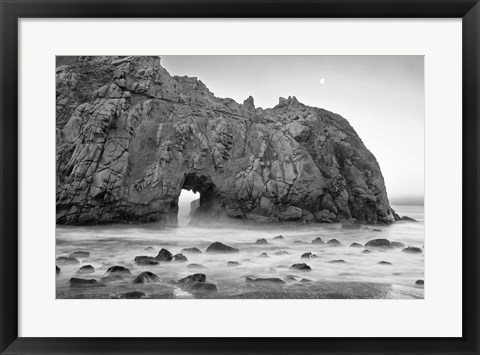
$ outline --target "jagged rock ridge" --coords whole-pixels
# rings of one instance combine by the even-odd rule
[[[295,97],[281,98],[278,105],[269,109],[255,108],[252,96],[240,104],[231,99],[216,98],[198,78],[172,76],[161,66],[159,57],[127,57],[58,57],[56,73],[57,170],[56,219],[60,224],[79,224],[160,221],[165,224],[176,224],[180,191],[185,188],[200,192],[200,205],[195,213],[195,217],[238,218],[260,221],[285,221],[330,222],[352,218],[369,223],[391,223],[397,215],[390,207],[384,182],[378,163],[346,120],[337,114],[302,104]]]

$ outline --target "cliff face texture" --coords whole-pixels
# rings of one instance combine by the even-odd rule
[[[196,218],[212,217],[216,220],[228,217],[261,221],[286,221],[331,222],[353,218],[368,223],[391,223],[396,216],[389,203],[383,178],[378,163],[346,120],[337,114],[301,104],[295,97],[281,98],[277,106],[269,109],[256,108],[251,96],[240,105],[231,99],[216,98],[198,78],[172,76],[161,66],[159,57],[58,57],[56,73],[56,116],[57,132],[56,161],[57,177],[56,212],[57,224],[76,224],[160,221],[165,224],[176,224],[179,194],[183,188],[200,192],[200,205],[195,213]]]

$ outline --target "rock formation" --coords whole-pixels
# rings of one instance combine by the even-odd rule
[[[216,98],[198,78],[172,76],[161,66],[159,57],[57,57],[56,80],[56,123],[57,129],[56,162],[57,175],[56,212],[57,223],[74,225],[125,222],[159,222],[172,225],[177,223],[178,199],[182,188],[200,193],[200,203],[194,218],[212,217],[216,220],[232,218],[260,221],[286,221],[331,222],[353,218],[366,223],[389,223],[398,218],[389,203],[383,178],[378,163],[346,120],[337,114],[302,104],[294,97],[280,98],[278,105],[270,109],[255,108],[252,96],[240,104],[229,98]]]

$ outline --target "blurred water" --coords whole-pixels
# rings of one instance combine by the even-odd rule
[[[398,222],[388,226],[363,226],[357,230],[342,229],[341,224],[318,224],[306,225],[292,224],[202,227],[184,226],[177,228],[160,229],[157,225],[123,225],[80,227],[57,226],[56,239],[56,256],[66,256],[75,251],[90,251],[90,258],[80,259],[81,265],[60,265],[61,273],[57,277],[57,298],[111,298],[128,291],[139,290],[146,293],[149,298],[188,298],[192,297],[235,298],[423,298],[423,287],[415,286],[415,281],[424,277],[424,254],[406,254],[399,249],[375,250],[370,254],[361,253],[364,248],[348,247],[353,242],[363,244],[372,239],[384,238],[411,246],[424,247],[424,221],[423,206],[393,206],[397,213],[414,218],[419,222]],[[148,285],[133,285],[131,278],[99,288],[70,288],[68,281],[72,276],[100,280],[108,268],[114,265],[124,266],[132,270],[132,278],[143,271],[150,271],[159,276],[162,282]],[[150,266],[141,266],[134,263],[135,256],[143,255],[156,256],[162,247],[175,254],[188,247],[198,247],[203,254],[185,254],[189,261],[185,263],[173,262]],[[178,280],[183,277],[198,272],[207,274],[207,281],[219,286],[219,293],[190,293],[172,284],[170,280]],[[308,279],[313,282],[295,282],[280,286],[247,283],[244,278],[248,276],[281,278],[290,275]],[[205,249],[216,240],[240,250],[238,254],[206,254]],[[341,242],[344,246],[336,247],[311,244],[312,240],[318,237],[325,241],[334,238]],[[95,273],[87,275],[76,275],[77,268],[88,263],[95,268]],[[311,271],[300,271],[288,269],[292,264],[304,262],[311,267]],[[300,259],[301,255],[306,252],[316,253],[317,257],[312,259]],[[206,269],[200,270],[187,269],[187,264],[201,264]],[[256,245],[255,241],[263,237],[268,241],[268,245]],[[234,267],[226,265],[228,261],[237,261],[241,266]],[[287,251],[289,255],[273,255],[278,251]],[[284,240],[272,240],[276,235],[282,235]],[[379,261],[387,261],[393,265],[380,265]],[[346,263],[329,263],[340,259]],[[262,253],[268,253],[266,258],[258,257]],[[154,247],[153,251],[144,251],[148,247]]]

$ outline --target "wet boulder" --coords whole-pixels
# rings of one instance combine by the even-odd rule
[[[190,288],[190,290],[194,291],[213,292],[217,292],[219,291],[218,286],[212,283],[200,282],[196,282],[198,283],[194,283]]]
[[[160,281],[159,277],[155,274],[149,271],[147,271],[140,273],[133,281],[134,284],[142,284],[155,283]]]
[[[159,253],[156,257],[157,260],[163,262],[170,262],[173,258],[173,254],[167,250],[163,248],[162,248]]]
[[[381,261],[377,263],[380,265],[392,265],[392,263],[390,262],[385,261]]]
[[[418,254],[423,253],[423,250],[421,248],[417,247],[413,247],[409,246],[409,247],[402,249],[402,252],[413,254]]]
[[[361,253],[365,254],[369,254],[372,253],[370,250],[366,249],[361,252]]]
[[[277,240],[284,240],[284,237],[281,235],[277,235],[279,236],[276,236],[272,239]]]
[[[303,245],[309,244],[305,241],[301,240],[296,240],[292,242],[292,244]]]
[[[206,276],[205,274],[197,273],[185,277],[181,279],[177,282],[177,284],[182,285],[187,285],[198,282],[205,282],[206,280]]]
[[[186,266],[188,267],[186,268],[191,269],[206,269],[206,267],[202,265],[193,263]]]
[[[120,299],[143,299],[147,298],[147,296],[144,292],[138,291],[132,291],[121,294],[117,297]]]
[[[56,259],[56,263],[60,264],[61,265],[73,265],[81,263],[75,258],[73,257],[67,257],[61,256]]]
[[[289,255],[290,253],[286,251],[282,250],[278,251],[273,254],[279,256],[285,255]]]
[[[260,258],[269,258],[269,255],[266,253],[264,252],[259,255],[257,256]]]
[[[366,247],[377,248],[392,248],[391,243],[388,239],[375,239],[368,241],[365,245]]]
[[[156,258],[148,256],[136,256],[134,260],[136,264],[141,265],[155,265],[159,264],[159,262]]]
[[[188,261],[187,257],[180,253],[179,253],[175,255],[173,259],[174,262],[188,262]]]
[[[87,274],[94,273],[95,271],[94,267],[90,265],[84,265],[76,272],[79,274]]]
[[[392,247],[396,249],[402,249],[406,247],[404,243],[395,241],[392,241],[391,244]]]
[[[342,243],[337,240],[338,239],[333,238],[326,242],[327,246],[332,246],[336,247],[338,246],[342,246]]]
[[[190,247],[192,248],[183,248],[181,251],[182,254],[200,254],[202,253],[201,250],[195,247]]]
[[[236,267],[241,265],[239,262],[235,261],[228,261],[227,265],[232,267]]]
[[[305,278],[303,278],[299,281],[302,283],[308,283],[312,282],[312,280]]]
[[[298,280],[298,278],[296,276],[292,275],[287,275],[283,280],[287,282],[297,282]]]
[[[333,260],[328,263],[344,263],[346,262],[342,259],[336,259],[338,260]]]
[[[247,276],[245,281],[249,283],[266,283],[281,284],[285,284],[285,281],[282,280],[278,278],[261,278],[257,277]]]
[[[419,222],[413,218],[406,216],[404,216],[402,217],[401,218],[402,221],[413,222]]]
[[[268,244],[267,240],[264,238],[260,238],[262,239],[258,239],[255,243],[255,244],[260,245],[264,245]]]
[[[82,251],[76,251],[72,253],[71,252],[70,257],[75,258],[86,258],[90,257],[90,252]]]
[[[72,288],[82,288],[97,287],[101,287],[105,286],[97,281],[98,280],[92,279],[91,279],[71,278],[69,281],[71,289]]]
[[[322,245],[326,243],[319,237],[315,238],[313,241],[312,239],[312,244],[318,245]]]
[[[364,246],[358,243],[355,242],[351,244],[350,247],[358,248],[362,248]]]
[[[147,247],[143,250],[148,251],[153,251],[156,249],[154,247],[150,246],[148,247]]]
[[[299,263],[295,264],[294,263],[291,267],[290,265],[290,269],[292,269],[304,271],[310,271],[311,269],[312,268],[308,265],[304,263]]]
[[[303,254],[302,253],[301,258],[309,259],[318,257],[317,256],[317,255],[313,253],[309,252],[307,252]]]
[[[231,247],[219,242],[215,242],[211,244],[206,250],[207,253],[238,253],[239,251],[238,249]]]
[[[420,279],[418,280],[416,280],[415,284],[418,285],[424,285],[424,280]]]
[[[120,266],[116,265],[108,268],[104,276],[106,277],[111,276],[117,275],[122,276],[130,276],[131,274],[130,270],[122,266]]]

